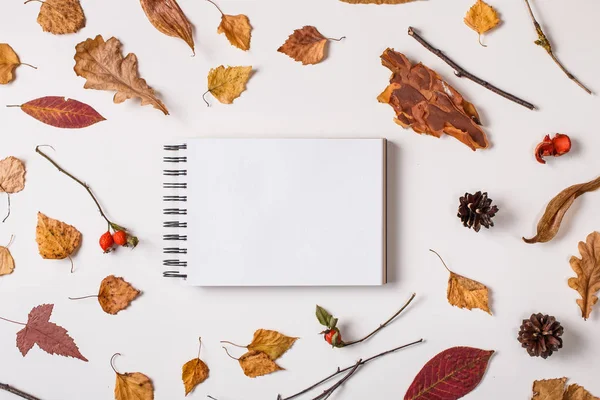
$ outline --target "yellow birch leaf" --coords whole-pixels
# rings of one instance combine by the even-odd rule
[[[582,317],[587,320],[590,316],[593,307],[598,301],[596,294],[600,289],[600,232],[593,232],[587,236],[586,242],[580,242],[578,247],[581,255],[581,259],[574,256],[570,258],[570,265],[577,275],[577,277],[573,277],[568,280],[568,285],[580,294],[581,298],[576,301],[582,312]]]
[[[38,24],[42,27],[43,31],[59,35],[63,34],[76,33],[85,26],[85,16],[79,0],[44,0],[40,9],[37,20]],[[28,0],[27,3],[35,0]]]
[[[98,296],[98,300],[102,308],[106,313],[114,315],[128,307],[130,303],[140,295],[140,291],[135,288],[121,277],[115,277],[113,274],[103,279],[101,283]]]
[[[265,353],[258,351],[250,351],[240,357],[238,361],[245,375],[252,378],[266,375],[284,369],[279,366]]]
[[[189,361],[183,365],[182,370],[182,378],[185,388],[185,394],[186,396],[193,391],[195,387],[205,381],[208,377],[209,373],[209,368],[200,358],[196,358]]]
[[[0,43],[0,84],[6,84],[14,80],[14,71],[21,63],[19,58],[11,46],[5,43]]]
[[[9,247],[0,246],[0,276],[11,274],[14,270],[15,266],[14,260],[8,248]]]
[[[230,15],[222,14],[222,19],[217,31],[219,34],[224,33],[227,38],[232,45],[242,50],[246,51],[250,49],[251,31],[252,28],[249,22],[249,18],[245,15],[242,14],[238,15]]]
[[[48,217],[42,213],[38,211],[38,220],[36,230],[36,241],[38,245],[38,250],[43,259],[63,259],[69,257],[77,248],[81,241],[81,233],[74,227],[63,222]]]
[[[252,70],[252,66],[223,67],[222,65],[218,67],[210,70],[208,76],[208,91],[223,104],[231,104],[234,100],[240,96],[242,92],[246,90],[246,84],[250,77]]]
[[[136,371],[135,373],[117,373],[116,377],[115,394],[115,400],[154,400],[154,388],[150,379],[145,375]]]
[[[247,346],[249,351],[258,351],[263,352],[269,356],[271,360],[275,360],[282,356],[295,342],[298,338],[286,336],[276,331],[270,330],[260,329],[255,332],[251,344]]]
[[[479,34],[479,43],[485,47],[481,42],[481,35],[497,26],[499,24],[500,20],[496,11],[488,4],[481,0],[478,0],[468,11],[464,19],[465,24],[475,31]]]

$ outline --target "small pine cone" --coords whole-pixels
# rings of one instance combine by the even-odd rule
[[[539,313],[537,314],[532,314],[530,318],[523,321],[519,333],[518,340],[527,351],[530,356],[541,357],[545,359],[552,355],[554,351],[558,351],[563,346],[562,335],[564,330],[560,323],[553,317]]]
[[[479,232],[481,225],[488,229],[494,226],[492,219],[499,210],[497,206],[490,206],[493,200],[488,198],[488,193],[479,191],[474,194],[465,193],[464,197],[460,197],[460,203],[457,216],[460,218],[464,227],[472,228],[475,232]]]

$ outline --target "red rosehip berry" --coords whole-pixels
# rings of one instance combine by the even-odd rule
[[[343,343],[341,333],[338,328],[336,328],[325,331],[324,336],[325,341],[334,347],[341,347],[342,343]]]
[[[110,251],[114,243],[114,241],[113,237],[109,231],[107,231],[100,237],[99,242],[100,246],[105,253],[111,252]]]
[[[120,246],[124,246],[127,245],[127,235],[125,231],[121,230],[115,232],[112,236],[114,243]]]

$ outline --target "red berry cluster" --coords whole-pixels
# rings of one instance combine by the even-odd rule
[[[110,231],[108,231],[101,235],[99,242],[100,246],[105,253],[112,251],[114,245],[123,246],[128,246],[128,237],[127,233],[123,230],[117,230],[112,235]]]

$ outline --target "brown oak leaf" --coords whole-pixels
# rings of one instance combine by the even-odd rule
[[[448,282],[447,293],[447,298],[449,303],[454,306],[471,310],[475,308],[481,309],[491,315],[492,314],[488,304],[489,302],[489,292],[486,286],[478,282],[455,273],[448,268],[443,260],[436,251],[430,250],[439,257],[443,264],[450,274]]]
[[[123,58],[121,48],[121,42],[113,37],[105,42],[102,36],[98,35],[95,39],[89,39],[76,45],[75,64],[74,70],[78,76],[84,77],[86,81],[84,88],[90,89],[116,91],[113,101],[118,104],[132,98],[140,98],[142,106],[148,104],[168,115],[168,111],[164,104],[157,98],[154,90],[148,86],[145,80],[138,76],[138,61],[136,55],[132,53]]]
[[[113,274],[103,279],[101,283],[98,296],[98,300],[102,308],[106,313],[114,315],[128,307],[130,303],[140,295],[140,291],[135,288],[121,277],[115,277]]]
[[[81,240],[81,233],[74,227],[58,220],[50,218],[38,211],[38,220],[36,230],[36,241],[38,245],[38,250],[43,259],[63,259],[68,257],[79,247]]]
[[[250,351],[259,351],[268,355],[273,361],[280,357],[299,339],[295,337],[290,337],[273,330],[258,329],[254,334],[253,341],[246,347]]]
[[[464,19],[465,24],[475,31],[479,34],[479,43],[485,47],[485,46],[481,41],[481,35],[497,26],[499,24],[500,20],[496,11],[488,4],[481,0],[478,0],[468,11]]]
[[[154,388],[152,382],[149,377],[139,372],[122,374],[117,372],[116,377],[116,382],[114,391],[116,400],[154,400]]]
[[[43,0],[37,20],[38,24],[42,27],[43,31],[59,35],[62,34],[76,33],[85,26],[85,16],[79,0]],[[26,4],[35,0],[29,0],[24,3]]]
[[[207,379],[209,375],[209,369],[207,365],[200,358],[200,352],[202,344],[200,339],[200,348],[198,353],[198,357],[191,360],[185,363],[182,368],[182,380],[184,384],[185,392],[186,396],[193,391],[196,387]]]
[[[15,263],[13,258],[10,252],[9,247],[12,242],[13,237],[11,236],[10,242],[5,246],[0,246],[0,276],[11,274],[15,268]]]
[[[251,378],[253,378],[266,375],[284,369],[279,366],[265,353],[258,351],[250,351],[240,357],[238,361],[245,375]]]
[[[326,47],[327,44],[330,39],[325,37],[313,26],[304,26],[303,28],[295,30],[278,50],[278,51],[287,55],[297,61],[302,62],[303,65],[316,64],[322,61],[325,55]],[[334,39],[337,41],[342,39]]]
[[[23,162],[17,158],[12,156],[10,156],[0,161],[0,192],[5,192],[10,194],[19,192],[24,189],[25,181],[25,166]]]
[[[381,56],[382,64],[392,71],[389,85],[378,97],[379,102],[391,105],[397,116],[395,122],[405,128],[412,128],[416,133],[430,135],[440,138],[444,133],[456,138],[473,150],[489,148],[489,144],[485,133],[479,126],[479,116],[475,107],[464,99],[462,95],[440,77],[436,72],[421,64],[412,65],[408,59],[403,54],[387,48]]]
[[[55,354],[67,357],[77,358],[86,362],[88,361],[80,352],[73,339],[68,335],[67,330],[49,321],[54,305],[50,304],[45,304],[33,308],[29,314],[28,321],[25,327],[17,333],[17,346],[24,357],[28,353],[35,344],[44,351],[52,355]]]
[[[164,34],[173,37],[178,37],[185,41],[194,52],[194,43],[192,26],[178,4],[176,0],[140,0],[141,5],[148,19],[155,28]]]
[[[540,380],[534,381],[532,390],[533,394],[532,400],[598,400],[598,398],[592,395],[584,388],[576,384],[572,384],[566,387],[567,378],[563,378]]]
[[[596,294],[600,289],[600,232],[593,232],[587,236],[586,242],[579,242],[579,251],[581,255],[581,259],[574,256],[571,257],[570,262],[572,268],[578,277],[569,278],[568,285],[579,293],[582,297],[576,301],[582,312],[582,317],[586,320],[589,318],[592,311],[592,307],[598,302],[598,298]]]

